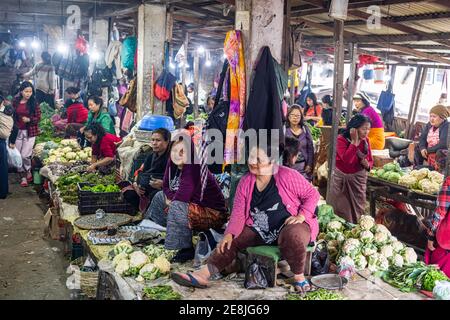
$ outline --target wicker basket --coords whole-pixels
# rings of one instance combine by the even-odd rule
[[[136,130],[135,133],[136,140],[143,143],[149,143],[151,140],[152,133],[153,131],[140,130]]]

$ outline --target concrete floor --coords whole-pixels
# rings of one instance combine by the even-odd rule
[[[43,219],[47,206],[38,196],[33,187],[21,188],[15,175],[10,174],[10,189],[11,195],[5,200],[0,200],[0,299],[29,300],[62,300],[69,299],[70,293],[66,286],[68,260],[63,257],[62,251],[63,247],[61,241],[47,240],[43,238],[44,223]]]

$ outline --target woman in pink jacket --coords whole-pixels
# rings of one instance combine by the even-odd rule
[[[262,148],[253,148],[250,153],[249,168],[250,172],[241,179],[237,188],[231,217],[223,239],[207,262],[206,266],[192,274],[172,273],[172,279],[180,285],[201,288],[205,288],[210,277],[224,270],[236,257],[238,252],[253,246],[278,244],[283,257],[289,264],[295,275],[294,280],[295,289],[303,294],[311,288],[304,275],[306,255],[306,249],[309,243],[315,241],[319,230],[317,218],[314,213],[320,196],[310,183],[297,171],[286,167],[276,165]]]

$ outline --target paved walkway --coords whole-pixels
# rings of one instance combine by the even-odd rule
[[[65,285],[67,277],[65,272],[68,262],[63,258],[62,249],[62,242],[43,239],[44,224],[43,219],[45,206],[32,187],[24,188],[20,187],[15,176],[10,174],[10,188],[12,193],[7,200],[0,200],[0,299],[41,300],[56,300],[69,299],[69,291]]]

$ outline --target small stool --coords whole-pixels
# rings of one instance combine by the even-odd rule
[[[276,283],[278,273],[282,273],[290,277],[294,275],[290,270],[280,271],[279,267],[284,269],[289,266],[286,261],[282,260],[281,252],[278,246],[261,246],[251,247],[247,248],[247,257],[246,270],[255,261],[262,265],[267,266],[269,275],[268,283],[269,287],[274,287]],[[311,272],[312,255],[316,247],[316,243],[310,243],[307,248],[305,264],[305,270],[304,272],[305,276],[309,276]]]

